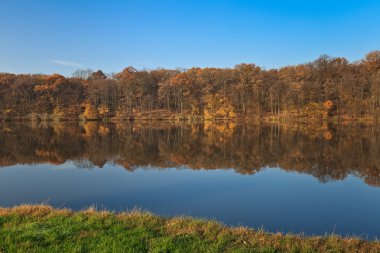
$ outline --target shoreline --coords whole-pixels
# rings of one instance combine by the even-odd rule
[[[57,209],[47,205],[21,205],[8,208],[0,208],[0,250],[5,252],[22,251],[34,252],[45,251],[77,252],[82,251],[100,251],[167,252],[171,251],[188,252],[339,252],[380,252],[380,241],[370,241],[357,237],[341,237],[337,235],[313,236],[273,233],[242,227],[229,227],[215,221],[185,217],[162,217],[139,210],[124,212],[97,211],[93,209],[89,209],[81,211],[73,211],[69,209]]]
[[[213,119],[197,118],[148,118],[144,117],[138,118],[129,118],[125,119],[117,118],[111,118],[103,119],[105,118],[89,119],[56,119],[52,118],[46,119],[31,119],[27,117],[20,118],[4,119],[0,118],[0,122],[178,122],[201,123],[207,122],[214,123],[212,122],[220,123],[224,122],[247,123],[297,123],[301,124],[314,123],[330,123],[334,124],[345,123],[364,123],[375,124],[380,123],[380,119],[376,121],[376,118],[367,117],[359,118],[349,118],[345,117],[339,118],[331,118],[327,119],[317,118],[299,118],[277,117],[266,117],[258,118],[260,117],[244,118],[217,118]]]

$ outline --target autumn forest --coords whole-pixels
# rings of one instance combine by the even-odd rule
[[[376,120],[380,114],[380,51],[369,52],[361,61],[350,63],[346,58],[334,58],[324,55],[310,63],[267,70],[252,64],[240,64],[232,68],[193,68],[186,70],[175,69],[137,70],[132,67],[125,68],[122,72],[114,74],[105,74],[101,71],[77,70],[71,78],[60,75],[18,74],[0,73],[0,120],[20,119],[35,120],[85,120],[168,119],[181,120],[252,119],[275,120],[282,119],[305,120],[333,120],[340,119],[344,120],[357,119]]]

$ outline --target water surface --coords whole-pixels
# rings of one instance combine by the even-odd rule
[[[380,135],[377,127],[356,125],[243,125],[228,123],[194,125],[161,123],[130,124],[125,122],[116,124],[108,123],[91,123],[39,124],[21,123],[0,125],[0,206],[10,206],[23,203],[48,203],[54,206],[81,209],[92,205],[113,210],[124,210],[137,206],[161,215],[186,215],[216,219],[230,225],[241,225],[273,231],[313,234],[337,233],[343,235],[358,235],[371,238],[380,237]]]

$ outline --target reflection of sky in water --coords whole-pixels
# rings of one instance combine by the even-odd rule
[[[20,165],[0,168],[0,205],[7,206],[23,203],[47,203],[60,207],[67,207],[78,209],[95,204],[113,210],[123,210],[137,206],[162,215],[189,215],[199,217],[214,218],[228,224],[261,227],[271,231],[318,233],[333,232],[342,234],[380,236],[380,217],[380,188],[368,186],[361,179],[351,176],[343,180],[322,184],[313,176],[291,172],[285,172],[277,168],[266,169],[254,175],[242,175],[230,170],[194,170],[183,168],[179,170],[173,168],[164,170],[146,169],[138,169],[134,172],[127,172],[123,167],[107,164],[102,168],[78,169],[73,161],[58,165],[43,164],[31,166]]]

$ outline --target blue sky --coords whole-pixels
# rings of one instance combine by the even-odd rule
[[[0,0],[0,72],[27,73],[59,73],[70,76],[77,68],[101,69],[107,72],[117,72],[128,66],[152,69],[159,67],[170,68],[183,67],[188,68],[193,66],[230,67],[243,62],[254,63],[265,68],[271,68],[308,62],[323,54],[334,56],[343,56],[352,61],[360,59],[369,51],[380,49],[380,1],[371,0],[311,0],[307,1],[295,0],[228,1],[218,0],[132,0],[128,1],[66,0]]]

